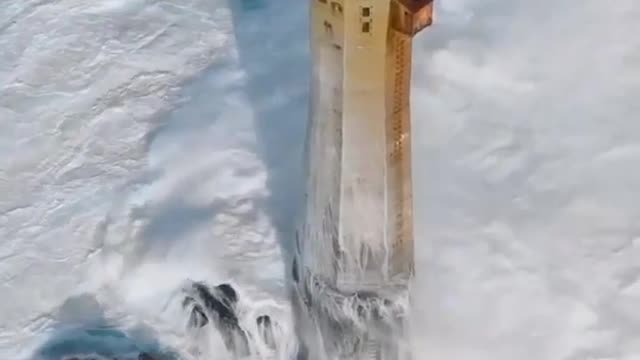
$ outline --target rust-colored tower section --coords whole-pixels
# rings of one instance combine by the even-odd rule
[[[294,272],[304,313],[311,314],[307,327],[317,329],[311,345],[317,354],[326,353],[327,357],[314,356],[313,359],[404,359],[379,339],[390,339],[391,323],[397,324],[404,315],[396,311],[407,297],[409,282],[414,272],[411,151],[410,90],[413,36],[432,23],[433,0],[311,0],[311,45],[313,65],[310,116],[307,138],[307,156],[308,160],[306,206],[297,240],[297,252]],[[388,318],[385,335],[373,334],[373,322],[380,322],[383,311]]]
[[[412,57],[412,39],[414,35],[432,23],[433,5],[433,0],[401,0],[391,2],[390,15],[390,27],[388,32],[386,81],[387,85],[387,147],[388,151],[387,174],[387,201],[390,208],[388,221],[390,225],[389,236],[393,245],[393,264],[406,263],[406,267],[401,265],[399,270],[413,273],[413,210],[412,191],[410,96]]]

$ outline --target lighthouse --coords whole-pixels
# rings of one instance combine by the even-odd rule
[[[406,359],[411,355],[400,346],[406,315],[410,281],[414,273],[410,98],[412,37],[432,23],[433,0],[310,0],[312,67],[309,122],[306,141],[306,185],[305,204],[296,238],[296,254],[293,269],[297,295],[301,337],[307,349],[307,357],[314,360],[353,359]]]

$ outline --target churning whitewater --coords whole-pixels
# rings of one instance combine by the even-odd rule
[[[276,359],[290,358],[296,355],[288,353],[296,348],[281,348],[292,342],[285,339],[293,334],[284,333],[281,325],[274,321],[268,313],[262,313],[256,317],[253,309],[242,309],[249,304],[240,301],[239,294],[232,285],[225,283],[213,286],[200,282],[188,282],[167,304],[167,310],[180,312],[179,303],[185,319],[184,326],[187,335],[193,342],[190,354],[193,358]],[[34,355],[33,360],[180,360],[185,358],[186,354],[153,342],[145,343],[116,328],[103,326],[80,329],[69,329],[66,333],[51,340]]]

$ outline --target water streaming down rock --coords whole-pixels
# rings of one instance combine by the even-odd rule
[[[228,351],[239,356],[248,356],[250,352],[246,332],[240,327],[236,311],[236,305],[238,300],[236,291],[228,284],[222,284],[212,288],[202,283],[194,282],[187,291],[188,293],[183,302],[183,306],[190,309],[189,326],[201,328],[210,324],[216,328],[222,337]]]
[[[237,291],[229,284],[221,284],[213,287],[201,282],[193,282],[184,289],[185,295],[181,305],[188,311],[188,326],[197,331],[206,327],[212,327],[221,337],[228,353],[237,358],[261,358],[267,356],[275,356],[282,340],[276,338],[276,332],[280,335],[281,331],[275,331],[280,328],[270,315],[262,314],[253,319],[253,324],[243,323],[240,318],[239,299]],[[269,349],[269,354],[260,353],[261,346]]]

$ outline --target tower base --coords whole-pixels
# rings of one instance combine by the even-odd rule
[[[397,286],[345,293],[340,291],[318,276],[308,273],[298,284],[296,309],[299,321],[299,334],[304,351],[298,360],[410,360],[411,356],[406,338],[406,315],[408,311],[409,295],[408,286]]]

